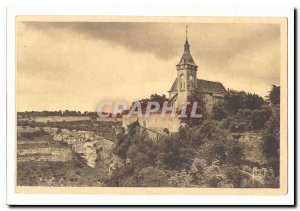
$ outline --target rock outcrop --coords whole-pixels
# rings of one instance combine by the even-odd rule
[[[92,168],[95,168],[97,159],[101,159],[107,168],[108,173],[110,174],[112,170],[123,165],[123,161],[116,156],[111,153],[115,146],[115,143],[100,136],[91,131],[80,131],[64,129],[53,128],[47,127],[24,127],[18,126],[17,130],[18,133],[29,132],[35,132],[43,130],[53,136],[53,140],[63,142],[70,146],[71,152],[75,153],[85,160],[86,165]]]

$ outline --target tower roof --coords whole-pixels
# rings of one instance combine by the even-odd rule
[[[184,52],[178,64],[176,65],[182,65],[187,64],[195,66],[197,66],[194,61],[192,56],[190,52],[190,46],[187,40],[186,41],[184,47]]]
[[[190,52],[190,46],[188,41],[187,32],[187,27],[189,26],[186,26],[186,41],[184,47],[184,52],[178,64],[176,65],[182,65],[187,64],[195,66],[197,66],[194,61]]]

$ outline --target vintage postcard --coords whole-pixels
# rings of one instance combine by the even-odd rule
[[[281,195],[287,193],[287,18],[239,17],[178,17],[66,16],[17,16],[15,30],[16,82],[15,103],[16,107],[15,156],[15,192],[20,193],[61,193],[166,194],[216,194]]]

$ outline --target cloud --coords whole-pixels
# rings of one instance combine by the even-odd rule
[[[104,40],[110,42],[111,45],[121,45],[132,50],[151,53],[162,59],[168,59],[178,55],[178,52],[181,52],[185,37],[185,24],[181,23],[135,23],[103,22],[51,22],[25,22],[26,26],[43,31],[48,34],[63,30],[70,30],[76,34],[85,36],[87,39]],[[280,36],[280,24],[252,24],[230,23],[226,24],[210,23],[193,23],[189,25],[188,36],[193,49],[194,56],[215,62],[223,62],[235,55],[245,50],[257,47],[266,42],[279,42]]]
[[[155,92],[166,94],[176,76],[175,66],[182,55],[185,38],[185,25],[180,23],[123,23],[43,22],[17,22],[17,65],[18,109],[22,110],[49,109],[47,110],[64,109],[94,110],[100,98],[116,97],[131,100],[146,97]],[[199,66],[198,77],[214,81],[220,81],[227,87],[256,93],[265,96],[272,84],[279,84],[280,50],[280,27],[276,24],[204,24],[191,23],[189,27],[188,38],[191,45],[191,51],[195,61]],[[253,87],[253,81],[260,84]]]

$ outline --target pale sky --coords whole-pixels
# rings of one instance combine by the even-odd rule
[[[62,22],[18,22],[17,27],[17,110],[68,110],[95,111],[100,100],[106,99],[131,101],[148,97],[153,93],[166,94],[176,77],[176,65],[182,56],[185,39],[185,23],[140,23]],[[191,53],[198,68],[198,78],[208,80],[222,82],[226,88],[255,93],[265,97],[273,84],[279,86],[280,72],[280,24],[246,23],[191,23],[188,28],[188,39],[191,46]]]

